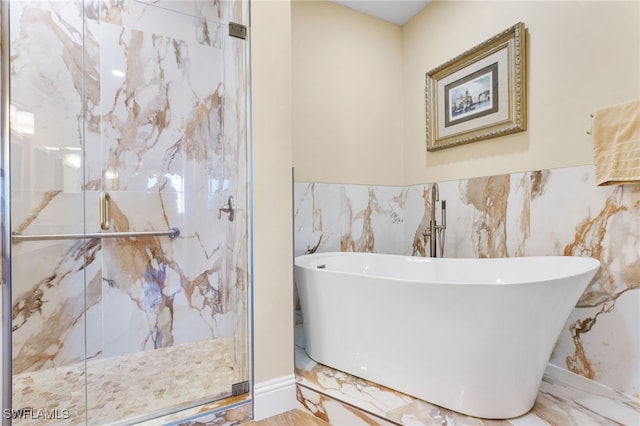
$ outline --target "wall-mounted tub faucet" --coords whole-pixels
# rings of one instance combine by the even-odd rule
[[[443,257],[444,251],[445,232],[446,226],[446,200],[441,201],[441,223],[439,226],[436,222],[436,202],[439,201],[439,189],[437,183],[433,183],[431,189],[430,218],[428,228],[423,231],[423,236],[426,244],[428,237],[429,241],[429,257],[437,257],[437,247],[439,244],[440,250],[440,257]]]

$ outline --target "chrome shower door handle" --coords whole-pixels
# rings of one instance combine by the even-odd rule
[[[233,221],[235,217],[235,208],[236,210],[235,200],[233,196],[229,196],[228,199],[227,204],[222,207],[219,208],[218,220],[219,219],[221,219],[221,216],[223,212],[228,214],[228,219],[229,221]]]

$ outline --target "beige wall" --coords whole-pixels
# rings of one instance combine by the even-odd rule
[[[403,184],[402,92],[402,36],[400,27],[326,1],[298,1],[292,3],[293,117],[293,156],[297,181],[343,182],[373,184]]]
[[[586,133],[591,127],[590,114],[600,108],[640,97],[640,2],[520,2],[466,2],[436,1],[428,6],[404,27],[405,153],[404,162],[405,184],[412,184],[523,171],[589,164],[593,163],[591,138]],[[518,22],[523,21],[528,30],[529,120],[528,131],[431,153],[425,151],[424,77],[426,72]]]
[[[600,108],[640,97],[640,3],[636,1],[538,2],[434,1],[402,28],[325,1],[294,1],[292,14],[293,84],[293,157],[297,181],[404,185],[592,163],[592,140],[586,133],[591,127],[590,114]],[[426,72],[518,22],[526,23],[528,39],[528,131],[431,153],[426,153],[424,78]],[[404,95],[398,106],[398,92]]]
[[[591,163],[591,140],[585,133],[590,127],[589,114],[599,108],[640,96],[640,4],[636,2],[532,2],[434,2],[402,29],[327,2],[252,1],[252,41],[254,188],[255,379],[257,383],[293,374],[293,356],[291,210],[291,176],[292,154],[298,181],[310,181],[398,185]],[[529,30],[529,131],[426,155],[424,128],[424,72],[521,20]],[[457,30],[450,22],[466,22],[470,16],[484,25],[466,26],[464,31]]]
[[[291,33],[290,2],[286,0],[253,0],[251,29],[252,67],[253,149],[254,219],[254,365],[255,382],[259,383],[294,374],[293,345],[292,217],[291,178]]]

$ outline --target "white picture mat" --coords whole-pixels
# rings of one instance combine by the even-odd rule
[[[505,121],[509,119],[509,71],[508,67],[509,49],[509,45],[505,45],[504,48],[480,60],[469,66],[455,72],[437,82],[437,109],[444,112],[437,115],[437,139],[446,138],[464,132],[493,125],[499,122]],[[446,114],[444,105],[445,95],[445,86],[493,63],[498,61],[498,111],[472,120],[467,121],[445,128],[445,114]]]

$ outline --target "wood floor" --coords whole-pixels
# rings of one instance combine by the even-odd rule
[[[258,421],[254,421],[241,425],[244,426],[328,426],[328,423],[310,414],[297,409]]]

